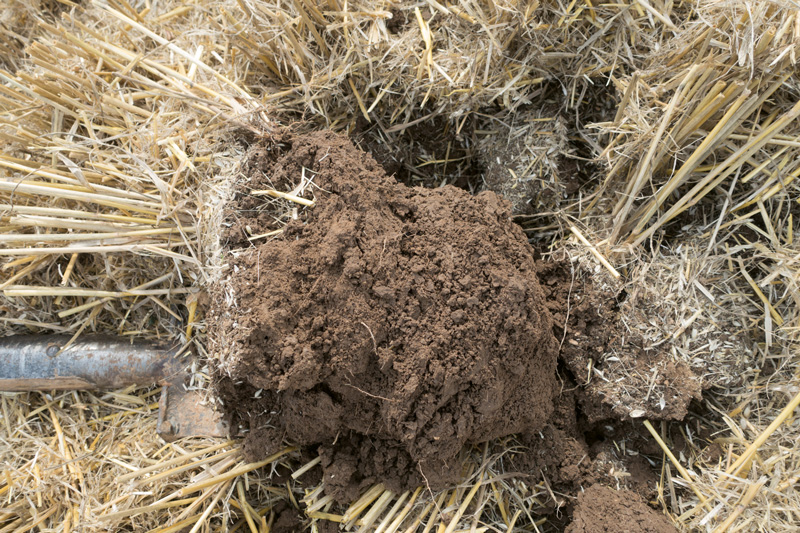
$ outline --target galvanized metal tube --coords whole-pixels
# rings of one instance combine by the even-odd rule
[[[62,351],[70,337],[53,335],[0,337],[0,391],[99,389],[119,388],[134,384],[143,385],[168,381],[169,377],[178,373],[180,365],[175,361],[174,351],[148,343],[112,337],[80,337],[70,346]]]

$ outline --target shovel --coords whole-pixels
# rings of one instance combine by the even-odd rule
[[[81,337],[65,349],[69,336],[45,335],[0,337],[0,391],[15,392],[31,391],[115,389],[133,385],[147,385],[156,383],[162,386],[159,404],[157,432],[167,442],[190,436],[226,437],[229,429],[213,406],[204,402],[200,391],[188,390],[185,385],[188,380],[187,361],[177,359],[177,349],[114,337]]]

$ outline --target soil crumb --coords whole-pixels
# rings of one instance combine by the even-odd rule
[[[280,500],[272,511],[275,517],[273,522],[269,531],[276,533],[294,533],[305,530],[303,518],[301,511],[295,508],[290,503]]]
[[[624,490],[618,491],[595,483],[578,496],[571,524],[566,528],[565,533],[676,533],[676,529],[668,518],[649,507],[641,497],[634,493]]]
[[[256,235],[274,229],[249,190],[272,188],[288,190],[304,176],[313,181],[315,206],[288,223],[278,239],[228,252],[229,274],[212,289],[208,317],[210,346],[219,363],[214,385],[234,428],[238,423],[246,429],[245,451],[251,461],[263,458],[287,441],[302,445],[319,445],[326,492],[341,502],[354,501],[365,487],[379,480],[394,492],[425,484],[435,491],[460,478],[459,453],[464,444],[543,428],[553,412],[558,345],[530,246],[522,230],[510,220],[510,204],[490,191],[473,196],[451,185],[436,189],[410,188],[388,177],[372,157],[356,149],[347,138],[326,131],[303,135],[286,134],[258,152],[231,206],[229,247],[246,244],[242,228]]]

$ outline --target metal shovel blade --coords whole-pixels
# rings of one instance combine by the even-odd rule
[[[132,385],[146,385],[157,383],[162,385],[157,428],[158,434],[168,442],[187,436],[223,437],[228,435],[228,428],[210,403],[203,401],[202,392],[186,390],[184,385],[188,378],[185,361],[179,361],[173,349],[148,343],[113,337],[90,336],[77,339],[73,344],[64,349],[70,337],[54,335],[16,336],[0,338],[0,391],[17,392],[28,391],[116,389]]]
[[[162,439],[169,442],[185,437],[192,436],[225,437],[229,434],[228,426],[217,411],[209,404],[205,402],[200,391],[186,389],[182,383],[162,387],[159,405],[157,432]]]

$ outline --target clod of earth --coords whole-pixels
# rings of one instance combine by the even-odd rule
[[[626,490],[618,491],[595,483],[578,495],[576,508],[573,515],[573,520],[564,533],[675,533],[676,529],[667,517],[650,508],[642,498],[636,494]]]
[[[251,149],[228,212],[226,241],[228,275],[212,288],[208,316],[210,345],[218,361],[214,385],[232,425],[246,431],[245,450],[250,460],[263,459],[285,442],[318,446],[327,494],[342,502],[353,502],[367,486],[380,482],[396,492],[426,483],[434,490],[459,481],[462,445],[519,432],[526,451],[508,463],[513,470],[548,479],[556,491],[570,498],[594,483],[620,484],[614,471],[628,471],[624,485],[649,499],[653,478],[641,457],[616,454],[613,442],[622,439],[637,447],[629,420],[636,410],[651,419],[682,419],[692,399],[700,396],[700,382],[685,364],[672,360],[668,350],[648,349],[646,340],[621,326],[619,290],[598,289],[567,257],[537,263],[522,231],[509,220],[509,203],[490,192],[472,196],[457,188],[421,189],[398,184],[368,155],[354,148],[346,138],[327,132],[300,135],[284,132]],[[292,190],[304,175],[315,206],[298,212],[275,241],[247,238],[278,230],[275,218],[287,213],[250,192],[257,189]],[[597,368],[607,379],[587,380],[586,368]]]
[[[263,457],[286,440],[303,445],[319,445],[327,493],[341,501],[354,500],[363,487],[379,480],[395,491],[427,482],[434,490],[458,479],[460,472],[457,457],[464,444],[543,428],[553,411],[558,346],[531,249],[522,230],[510,221],[510,204],[489,191],[474,196],[451,186],[435,189],[409,188],[388,177],[372,157],[356,149],[346,138],[325,131],[303,136],[285,136],[260,151],[246,168],[250,183],[242,184],[232,203],[229,248],[247,242],[239,228],[258,233],[274,229],[248,190],[268,188],[287,190],[303,175],[314,178],[315,206],[287,225],[280,238],[228,253],[229,274],[213,288],[209,314],[209,337],[220,366],[214,383],[231,420],[248,428],[244,449],[251,460]]]

